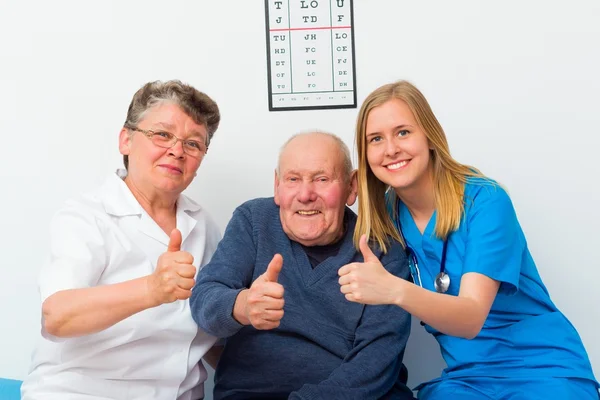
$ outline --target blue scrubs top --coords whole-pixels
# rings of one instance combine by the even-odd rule
[[[450,287],[446,294],[457,296],[462,274],[470,272],[480,273],[500,282],[500,288],[486,320],[480,333],[472,340],[446,335],[426,325],[425,329],[435,337],[440,346],[443,357],[448,365],[441,377],[421,385],[416,389],[442,379],[479,376],[508,378],[513,377],[554,377],[581,378],[594,381],[597,386],[588,357],[577,331],[552,302],[536,268],[509,196],[503,189],[492,181],[473,177],[465,186],[464,214],[459,229],[449,236],[445,269],[451,279]],[[434,278],[440,271],[443,241],[435,236],[436,212],[432,216],[422,236],[408,209],[400,202],[398,208],[399,221],[405,240],[417,257],[421,281],[424,288],[434,291]]]

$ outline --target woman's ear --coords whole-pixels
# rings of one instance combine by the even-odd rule
[[[132,136],[127,128],[123,127],[120,132],[119,137],[119,150],[122,155],[129,155],[130,151]]]

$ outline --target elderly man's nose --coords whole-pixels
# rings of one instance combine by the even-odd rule
[[[305,184],[301,185],[300,190],[298,196],[299,201],[303,202],[307,202],[314,201],[315,197],[315,193],[314,191],[313,184],[311,183],[303,183]]]

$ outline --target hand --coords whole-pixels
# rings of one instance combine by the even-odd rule
[[[191,295],[191,290],[195,283],[196,268],[193,264],[194,259],[191,254],[180,250],[182,241],[181,233],[178,229],[174,229],[171,233],[167,251],[159,257],[155,271],[147,277],[148,290],[155,306],[166,303],[170,303],[175,301],[188,299]]]
[[[366,235],[362,235],[359,243],[359,247],[364,259],[363,263],[357,262],[345,265],[338,270],[340,289],[347,300],[364,304],[393,304],[395,295],[397,288],[394,284],[396,278],[384,268],[377,256],[375,256],[367,244]]]
[[[270,330],[278,327],[284,314],[283,305],[284,307],[284,289],[282,285],[277,282],[279,274],[283,265],[283,259],[281,255],[276,254],[268,265],[266,272],[257,278],[252,284],[245,295],[245,302],[244,313],[250,324],[257,329],[262,330]]]

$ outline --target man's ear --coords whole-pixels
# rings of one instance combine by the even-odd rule
[[[274,177],[274,199],[275,203],[279,206],[280,205],[280,201],[278,192],[279,184],[279,179],[277,170],[275,170]]]
[[[357,170],[353,170],[350,177],[350,190],[346,203],[348,206],[352,206],[355,202],[357,198],[358,189],[357,174]]]
[[[130,154],[130,150],[132,137],[128,129],[126,128],[122,128],[119,135],[119,150],[122,155],[128,155]]]

